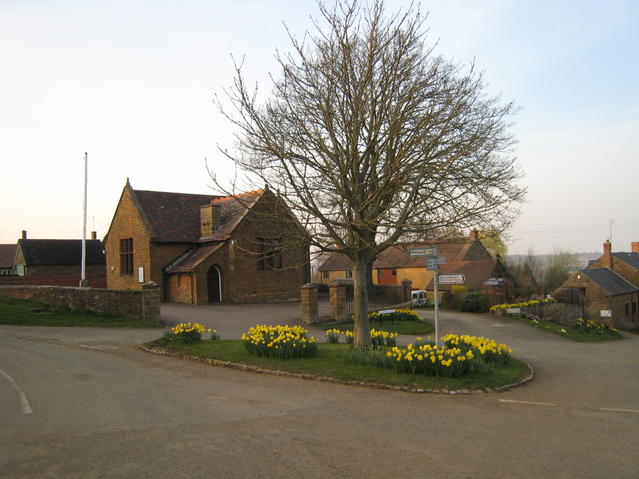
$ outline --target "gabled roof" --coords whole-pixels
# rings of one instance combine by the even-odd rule
[[[613,257],[619,259],[633,268],[639,270],[639,253],[617,252],[612,254]]]
[[[81,261],[82,240],[40,239],[19,239],[17,246],[21,250],[27,266],[50,265],[80,265]],[[97,240],[86,240],[86,260],[87,264],[105,264],[105,257],[103,247],[101,241]]]
[[[250,209],[264,193],[264,190],[260,189],[232,196],[217,197],[209,203],[220,207],[219,216],[216,220],[216,228],[211,237],[204,238],[200,238],[201,241],[221,241],[227,239],[232,232],[246,215]],[[198,229],[199,227],[199,215],[198,217]]]
[[[0,268],[5,268],[12,267],[14,263],[15,255],[17,247],[17,244],[0,244]]]
[[[410,256],[409,251],[411,248],[435,245],[438,249],[438,256],[446,258],[447,263],[463,261],[468,260],[467,256],[470,250],[478,240],[463,237],[440,241],[424,243],[418,243],[407,245],[391,245],[379,254],[377,259],[373,264],[373,268],[417,268],[426,267],[427,256]],[[319,268],[320,271],[338,270],[351,269],[353,264],[351,260],[343,254],[339,253],[333,253]],[[487,256],[486,261],[490,256],[487,252]]]
[[[221,241],[227,239],[249,210],[262,195],[265,191],[257,190],[233,196],[225,196],[175,193],[141,190],[132,190],[136,202],[141,210],[141,214],[151,229],[152,240],[158,242],[167,242],[196,243],[200,241]],[[210,204],[220,206],[219,216],[216,220],[216,229],[211,237],[201,238],[200,208]]]
[[[458,261],[450,262],[440,265],[439,270],[440,275],[464,274],[465,278],[463,285],[469,289],[476,290],[482,289],[483,285],[488,279],[493,278],[498,261],[493,259],[484,261]],[[442,290],[451,290],[451,284],[440,284],[439,287]],[[434,286],[432,280],[425,289],[432,290]]]
[[[579,273],[583,273],[590,279],[606,291],[609,295],[613,296],[631,293],[638,291],[637,287],[612,270],[607,268],[598,268],[594,269],[590,269],[580,270]]]
[[[163,192],[140,190],[133,190],[143,214],[147,219],[152,230],[150,233],[154,241],[163,242],[198,242],[200,235],[200,208],[220,196],[208,195]]]

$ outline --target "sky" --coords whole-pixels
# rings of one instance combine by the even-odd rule
[[[233,80],[233,58],[243,59],[246,77],[268,95],[270,74],[279,75],[273,53],[290,48],[286,27],[297,37],[314,28],[312,19],[319,17],[315,0],[189,1],[0,0],[0,172],[3,194],[0,204],[0,243],[14,243],[26,229],[30,238],[80,238],[82,234],[83,156],[88,151],[88,231],[96,230],[100,239],[106,233],[127,177],[135,189],[213,194],[206,164],[223,179],[233,177],[233,166],[217,149],[233,146],[233,128],[213,104],[214,95],[223,95]],[[509,253],[548,253],[558,249],[580,252],[601,251],[601,245],[612,234],[613,251],[629,251],[631,241],[639,241],[637,170],[639,162],[639,1],[454,0],[445,2],[423,1],[420,8],[428,13],[428,43],[437,43],[436,52],[463,67],[473,61],[484,73],[490,94],[497,94],[521,108],[511,128],[518,142],[514,150],[529,194],[509,235]],[[407,7],[408,1],[386,0],[389,13]]]

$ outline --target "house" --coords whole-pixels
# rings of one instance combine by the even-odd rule
[[[607,240],[603,245],[603,255],[598,259],[589,263],[587,268],[576,272],[553,293],[554,297],[560,301],[581,306],[585,319],[600,321],[616,327],[625,327],[631,324],[639,324],[639,254],[639,242],[631,242],[631,252],[612,252],[611,242]]]
[[[27,239],[27,231],[22,231],[22,238],[18,240],[15,251],[14,266],[15,275],[19,276],[20,284],[29,284],[78,286],[81,278],[82,240],[78,239]],[[105,257],[101,241],[97,239],[94,231],[90,240],[86,240],[86,277],[92,287],[106,287]]]
[[[13,268],[14,262],[17,246],[16,244],[0,244],[0,276],[9,276],[14,274],[14,270]]]
[[[585,319],[594,320],[606,323],[611,326],[622,327],[629,323],[636,325],[639,321],[638,303],[639,299],[639,289],[618,273],[609,268],[591,268],[575,272],[559,289],[554,292],[553,296],[563,302],[580,305]]]
[[[439,266],[440,274],[463,274],[466,279],[465,284],[469,290],[484,290],[486,281],[492,278],[510,278],[501,260],[492,257],[479,240],[477,232],[473,231],[470,236],[420,244],[402,245],[391,245],[379,254],[372,267],[372,280],[374,284],[398,284],[407,279],[411,281],[413,289],[433,291],[433,272],[427,269],[427,256],[410,256],[409,250],[416,247],[437,246],[438,257],[445,258],[445,263]],[[352,261],[345,255],[334,252],[319,268],[321,283],[327,284],[336,279],[352,277]],[[450,290],[451,285],[441,284],[442,291]]]
[[[300,294],[300,287],[309,280],[309,250],[306,233],[281,198],[267,189],[254,191],[234,196],[222,196],[134,190],[127,179],[105,240],[108,289],[140,289],[143,282],[152,281],[161,285],[162,300],[194,304],[228,302],[235,303],[297,300]]]

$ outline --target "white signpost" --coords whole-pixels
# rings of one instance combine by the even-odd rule
[[[465,275],[461,274],[452,274],[450,275],[440,275],[439,278],[439,282],[442,284],[464,284],[465,282]]]
[[[426,266],[427,270],[433,271],[434,299],[434,311],[435,333],[435,342],[437,347],[439,347],[439,332],[438,319],[439,307],[438,292],[439,274],[438,272],[439,264],[445,264],[446,261],[444,257],[438,257],[438,251],[436,246],[432,246],[428,247],[414,248],[409,249],[409,256],[428,256],[427,262]]]

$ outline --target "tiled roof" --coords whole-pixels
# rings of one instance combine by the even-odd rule
[[[165,271],[168,274],[186,272],[192,272],[198,265],[222,246],[222,243],[216,243],[212,244],[202,245],[195,248],[185,255],[184,255],[172,264],[167,267]]]
[[[438,249],[438,256],[446,258],[446,262],[455,262],[464,260],[469,250],[476,240],[469,238],[461,238],[443,241],[418,244],[404,245],[394,245],[390,246],[380,253],[373,265],[373,268],[411,268],[426,267],[427,256],[410,256],[408,250],[415,247],[420,247],[436,245]],[[343,254],[339,253],[333,253],[319,268],[320,271],[338,270],[351,269],[353,264],[351,260]]]
[[[601,287],[609,294],[612,296],[631,293],[638,291],[637,287],[629,282],[617,273],[607,268],[598,268],[594,269],[580,270],[579,273],[583,273],[590,279]]]
[[[613,257],[618,259],[624,262],[633,268],[639,270],[639,253],[619,252],[615,252],[617,253],[612,253]]]
[[[38,239],[20,239],[17,244],[24,256],[26,265],[79,265],[81,262],[82,240]],[[87,264],[105,264],[105,257],[103,247],[101,241],[97,240],[86,240],[86,260]]]
[[[200,236],[200,208],[220,196],[193,194],[175,193],[139,190],[135,190],[135,194],[144,213],[150,224],[154,241],[165,242],[197,242]]]
[[[206,241],[217,241],[226,239],[244,216],[246,212],[262,194],[264,190],[258,190],[233,196],[224,197],[212,195],[205,195],[135,190],[135,194],[142,209],[151,226],[154,241],[163,242],[177,242],[196,243],[201,240]],[[216,220],[217,226],[212,236],[207,238],[200,238],[201,231],[200,220],[200,208],[209,204],[220,205],[219,216]]]
[[[0,268],[5,268],[12,267],[14,262],[15,254],[17,248],[17,244],[0,244]]]
[[[497,260],[488,260],[486,261],[465,261],[447,262],[446,264],[440,265],[439,270],[440,275],[464,274],[465,278],[464,286],[471,290],[480,290],[488,279],[493,278],[493,274],[497,266]],[[452,284],[440,284],[438,288],[444,291],[451,289]],[[433,289],[432,281],[426,287],[427,291]]]
[[[219,218],[216,221],[216,228],[211,238],[201,238],[201,240],[226,240],[245,215],[246,213],[262,195],[265,192],[261,189],[233,196],[219,197],[211,201],[211,204],[220,206]]]

